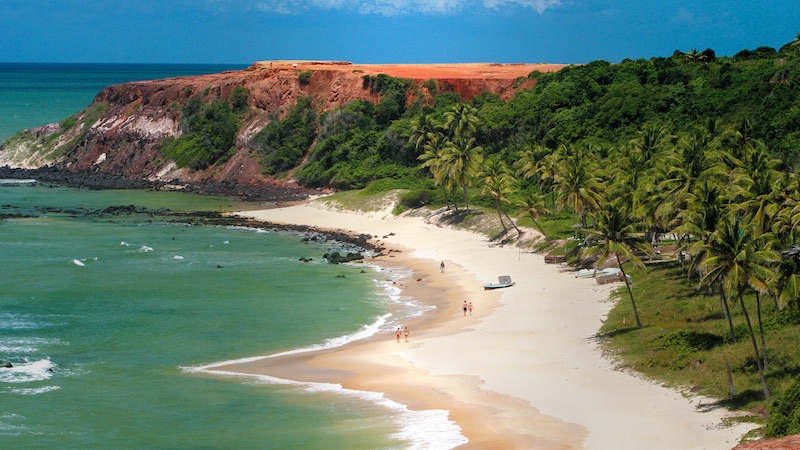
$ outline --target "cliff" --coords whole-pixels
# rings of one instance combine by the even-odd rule
[[[257,62],[247,69],[216,74],[120,84],[107,87],[98,94],[90,106],[76,115],[61,122],[21,132],[0,147],[0,166],[31,168],[47,166],[72,172],[88,172],[120,176],[125,178],[176,183],[231,183],[251,185],[284,184],[262,175],[258,156],[247,146],[250,139],[268,123],[283,114],[303,96],[311,96],[318,113],[342,107],[352,100],[360,99],[378,103],[381,95],[371,89],[363,77],[381,74],[410,80],[412,88],[408,90],[409,101],[417,97],[430,97],[429,88],[457,92],[465,102],[486,90],[508,100],[517,90],[532,87],[535,81],[525,77],[533,71],[547,72],[561,69],[559,65],[511,64],[359,65],[343,62],[285,61]],[[182,134],[180,126],[185,103],[192,98],[228,100],[237,86],[248,90],[249,111],[243,116],[235,141],[235,152],[223,162],[201,170],[180,167],[161,152],[164,138],[176,138]]]

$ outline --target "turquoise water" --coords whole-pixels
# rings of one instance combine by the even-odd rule
[[[0,144],[19,131],[60,121],[76,113],[90,105],[95,96],[106,86],[123,82],[176,77],[176,76],[215,73],[227,70],[244,69],[247,65],[196,65],[98,64],[0,63]]]
[[[376,268],[325,264],[319,259],[331,246],[305,242],[299,236],[253,230],[179,224],[145,214],[100,215],[92,212],[111,206],[135,205],[151,209],[232,211],[251,208],[221,197],[139,191],[95,191],[36,185],[11,186],[0,183],[0,222],[0,360],[13,363],[13,369],[0,368],[0,442],[4,448],[250,448],[301,449],[450,448],[464,441],[444,411],[412,412],[377,393],[346,391],[335,385],[305,384],[262,377],[212,376],[203,368],[224,361],[334,346],[375,333],[384,333],[393,340],[392,330],[408,316],[419,314],[425,307],[401,296],[390,282],[401,275]],[[245,67],[216,66],[0,64],[0,143],[22,129],[59,121],[86,107],[101,88],[113,83],[212,72]]]
[[[190,368],[214,362],[323,345],[329,340],[375,329],[387,307],[388,291],[377,288],[378,273],[356,266],[325,264],[320,257],[329,246],[303,242],[299,236],[253,230],[173,224],[143,215],[100,217],[69,213],[41,212],[35,217],[0,220],[0,247],[2,290],[0,294],[0,359],[15,364],[13,369],[0,369],[0,441],[13,447],[95,448],[405,448],[409,443],[392,436],[400,431],[394,408],[366,396],[293,385],[271,384],[255,379],[224,379],[195,374]],[[215,209],[231,200],[185,194],[126,191],[92,191],[36,186],[0,186],[1,213],[24,213],[68,207],[90,209],[129,204]]]

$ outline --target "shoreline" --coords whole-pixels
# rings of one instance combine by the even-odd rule
[[[439,227],[420,218],[396,217],[387,212],[362,213],[340,212],[306,203],[287,207],[239,213],[265,222],[298,224],[374,235],[377,244],[394,249],[373,261],[382,267],[407,267],[412,274],[397,283],[405,296],[436,306],[435,310],[407,322],[411,331],[409,342],[396,343],[394,333],[381,333],[336,348],[244,363],[206,366],[211,370],[270,376],[304,382],[334,382],[347,389],[376,392],[413,410],[446,410],[468,441],[462,448],[526,448],[555,449],[588,448],[686,448],[731,449],[752,426],[745,423],[723,427],[724,411],[700,412],[703,398],[686,398],[679,392],[618,370],[600,351],[593,337],[611,306],[608,296],[615,285],[597,286],[593,281],[559,273],[559,266],[545,266],[541,255],[525,253],[514,247],[493,246],[486,238],[467,231]],[[508,289],[484,291],[481,283],[492,281],[499,275],[511,275],[516,285]],[[459,307],[464,299],[477,305],[473,316],[464,317]],[[438,260],[447,262],[445,273],[439,273]]]

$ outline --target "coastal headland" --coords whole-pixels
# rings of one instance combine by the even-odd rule
[[[49,166],[59,171],[95,177],[114,177],[180,186],[207,186],[212,192],[236,195],[246,190],[229,188],[235,186],[283,190],[286,197],[292,188],[299,197],[306,194],[301,186],[264,174],[258,153],[251,144],[254,137],[276,118],[283,117],[302,98],[310,98],[317,115],[342,107],[355,100],[363,100],[378,104],[382,97],[365,79],[383,74],[408,80],[412,87],[407,94],[409,102],[421,97],[428,100],[437,92],[452,92],[466,102],[487,91],[507,101],[518,91],[532,88],[538,80],[530,74],[558,71],[566,66],[561,64],[512,64],[490,63],[440,64],[358,64],[330,61],[274,61],[255,62],[245,70],[124,83],[107,87],[98,93],[91,105],[68,120],[23,131],[0,146],[0,165],[12,168],[34,169]],[[235,132],[232,148],[223,161],[206,168],[183,167],[163,154],[164,141],[182,136],[182,107],[191,100],[230,99],[237,87],[248,91],[248,112]]]
[[[468,441],[462,448],[611,449],[731,449],[752,426],[747,424],[725,425],[726,411],[713,407],[713,399],[692,396],[616,369],[614,361],[604,355],[594,336],[612,304],[608,297],[614,285],[599,286],[592,279],[578,279],[558,265],[545,265],[542,256],[511,246],[497,246],[481,235],[437,224],[436,217],[393,216],[387,211],[360,213],[338,211],[314,202],[292,206],[241,213],[263,222],[304,224],[325,229],[370,234],[380,246],[392,249],[375,261],[387,270],[409,268],[412,274],[397,282],[403,293],[436,308],[402,325],[410,328],[410,340],[397,343],[393,329],[337,348],[283,357],[258,359],[245,363],[210,366],[208,370],[263,375],[298,381],[340,384],[347,389],[379,392],[413,410],[445,409]],[[486,291],[482,283],[495,281],[499,275],[509,275],[517,283],[509,289]],[[460,306],[466,301],[474,304],[473,314],[464,314]],[[438,267],[444,261],[445,271]]]

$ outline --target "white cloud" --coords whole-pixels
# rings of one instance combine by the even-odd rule
[[[298,14],[312,9],[353,11],[367,15],[374,15],[394,16],[408,14],[428,14],[432,15],[449,14],[467,9],[484,8],[498,10],[511,7],[521,7],[534,9],[541,14],[547,9],[556,6],[560,6],[564,0],[252,0],[252,7],[260,11],[284,14]]]
[[[510,5],[517,5],[534,9],[541,15],[548,8],[559,6],[562,4],[562,0],[484,0],[484,5],[489,8],[494,9],[501,9],[505,6]]]

